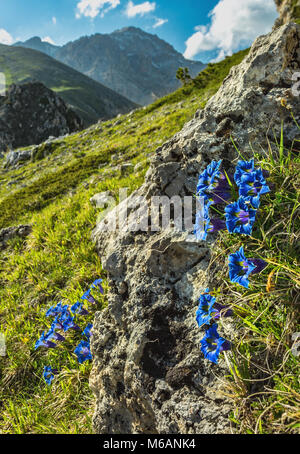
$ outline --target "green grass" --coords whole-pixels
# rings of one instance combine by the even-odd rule
[[[284,148],[284,124],[281,142],[270,144],[264,155],[255,153],[247,158],[255,158],[256,166],[270,171],[271,192],[263,197],[262,207],[252,236],[243,238],[239,235],[221,232],[218,242],[218,246],[212,261],[219,264],[214,279],[219,302],[230,305],[234,309],[237,325],[233,351],[227,355],[231,368],[231,374],[227,378],[226,394],[230,395],[235,406],[230,418],[240,433],[262,434],[279,433],[298,433],[300,425],[300,402],[299,357],[295,357],[291,351],[293,333],[300,333],[299,312],[297,305],[297,296],[300,282],[299,263],[299,210],[300,206],[299,193],[299,183],[300,162],[298,153]],[[229,282],[227,267],[227,256],[236,251],[243,244],[246,257],[255,257],[264,259],[269,265],[261,274],[251,277],[249,290]]]
[[[50,351],[34,350],[36,338],[50,325],[45,316],[45,309],[62,299],[66,303],[74,303],[97,277],[106,278],[90,237],[99,213],[89,202],[90,197],[99,192],[109,190],[118,198],[119,187],[127,187],[130,192],[142,185],[151,157],[157,148],[181,129],[199,107],[204,105],[211,94],[218,89],[222,81],[221,77],[213,80],[214,88],[194,88],[187,92],[182,89],[150,108],[140,109],[133,114],[95,125],[84,131],[59,140],[50,147],[40,146],[34,160],[16,170],[0,171],[0,228],[27,222],[33,225],[33,232],[27,240],[11,240],[8,248],[0,253],[0,331],[6,334],[8,356],[0,359],[0,432],[5,433],[88,433],[92,431],[91,418],[93,411],[93,397],[88,385],[91,364],[78,365],[77,359],[72,352],[81,337],[75,333],[68,335],[67,342]],[[42,377],[43,366],[49,364],[60,370],[60,374],[50,389],[45,384]],[[125,162],[133,166],[124,173],[118,167]],[[105,297],[98,302],[105,307]],[[93,319],[93,310],[87,322]],[[133,169],[139,163],[139,170]]]

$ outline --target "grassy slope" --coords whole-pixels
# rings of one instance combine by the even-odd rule
[[[33,346],[38,335],[48,324],[44,314],[45,308],[62,299],[66,303],[75,302],[96,276],[106,277],[90,239],[91,231],[95,225],[98,212],[89,204],[89,198],[97,192],[110,190],[117,196],[120,187],[128,187],[130,191],[140,186],[148,166],[149,159],[157,147],[180,129],[217,89],[232,64],[237,64],[244,56],[240,54],[208,68],[201,76],[197,87],[193,86],[185,87],[155,103],[146,109],[140,109],[131,116],[122,116],[118,125],[114,121],[96,125],[85,131],[71,136],[55,145],[47,158],[29,164],[19,169],[5,173],[0,171],[0,227],[26,222],[33,223],[33,231],[27,241],[13,240],[8,247],[0,256],[0,332],[6,332],[8,348],[8,358],[0,358],[0,429],[4,433],[86,433],[91,431],[92,396],[87,383],[91,364],[79,366],[75,357],[69,353],[80,338],[77,334],[69,334],[67,344],[49,352],[34,351]],[[274,169],[273,180],[278,184],[279,192],[268,199],[274,220],[286,209],[286,198],[293,200],[295,196],[292,186],[290,197],[284,190],[282,174],[278,176]],[[256,320],[260,306],[251,308],[241,322],[244,328],[250,323],[269,334],[269,318]],[[50,389],[45,385],[41,376],[43,366],[49,364],[61,370],[59,378]],[[284,314],[281,310],[272,314],[276,328],[276,336],[280,338],[292,309],[287,308]],[[263,292],[265,273],[261,278],[259,300],[266,308],[270,303],[269,296]],[[115,166],[124,162],[134,164],[141,163],[138,171],[130,169],[123,173]],[[230,246],[231,237],[224,238],[225,250]],[[238,403],[240,395],[234,387],[233,397]],[[249,409],[249,417],[261,409]],[[240,415],[235,413],[232,418],[240,422]],[[7,183],[12,180],[17,182],[8,189]],[[264,398],[259,401],[264,409]],[[244,430],[253,430],[249,424]],[[105,305],[105,297],[99,303]],[[226,287],[222,292],[226,296]],[[20,187],[25,182],[27,187]],[[280,260],[285,260],[282,253]]]
[[[30,80],[37,80],[43,83],[49,88],[57,92],[63,98],[65,102],[73,106],[75,111],[82,117],[86,125],[94,123],[100,118],[106,119],[110,118],[109,112],[112,107],[113,115],[119,112],[127,112],[135,107],[134,103],[126,99],[109,89],[71,68],[40,52],[25,48],[0,45],[0,71],[5,73],[9,85],[12,83],[21,83]]]

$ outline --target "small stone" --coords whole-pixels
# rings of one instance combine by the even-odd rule
[[[97,208],[105,208],[114,201],[113,195],[110,191],[106,191],[106,192],[99,193],[90,198],[90,203],[93,205]]]

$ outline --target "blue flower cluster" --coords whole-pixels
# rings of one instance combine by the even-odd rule
[[[203,338],[200,342],[201,346],[201,350],[204,354],[205,358],[216,364],[218,363],[219,356],[222,351],[231,350],[230,342],[220,336],[217,331],[217,323],[214,321],[220,318],[221,314],[226,317],[230,316],[234,313],[229,307],[221,305],[216,302],[216,298],[209,293],[209,289],[206,289],[205,293],[202,294],[199,299],[199,305],[196,314],[196,319],[199,327],[205,326],[205,334]]]
[[[222,160],[218,161],[212,161],[210,165],[205,169],[199,177],[196,196],[200,199],[203,198],[204,202],[204,209],[197,212],[195,228],[194,232],[198,240],[206,240],[208,233],[216,232],[225,228],[226,228],[225,221],[217,218],[211,218],[209,209],[211,206],[226,203],[231,197],[231,189],[226,176],[220,169],[221,169]]]
[[[199,176],[196,196],[204,199],[204,207],[196,213],[196,219],[194,234],[198,240],[206,240],[208,233],[216,232],[227,228],[228,232],[247,235],[251,235],[257,212],[260,205],[260,196],[271,191],[266,181],[266,173],[261,169],[256,169],[253,160],[247,161],[238,161],[234,175],[234,181],[238,187],[239,195],[238,201],[228,202],[231,198],[231,190],[232,184],[227,174],[221,170],[222,161],[213,161]],[[217,364],[220,353],[230,349],[230,343],[218,335],[216,320],[220,318],[221,312],[225,317],[234,314],[230,308],[220,305],[207,289],[199,298],[199,305],[196,314],[196,320],[199,327],[206,326],[204,338],[200,342],[204,357]],[[229,276],[231,281],[248,288],[250,275],[261,272],[267,265],[263,259],[246,259],[243,246],[237,252],[229,255]],[[224,209],[225,219],[211,217],[209,209],[218,204],[227,204]]]
[[[228,203],[231,198],[231,188],[232,184],[226,173],[221,171],[222,160],[219,161],[213,161],[199,176],[196,196],[204,199],[204,208],[197,212],[194,233],[198,240],[206,240],[208,233],[215,232],[226,229],[231,233],[251,235],[257,212],[260,205],[260,196],[269,192],[271,188],[267,185],[264,170],[254,168],[254,160],[248,161],[238,161],[234,175],[234,180],[238,187],[239,193],[239,200]],[[211,218],[209,208],[218,204],[227,204],[225,208],[225,220],[220,218]]]
[[[234,176],[235,183],[237,184],[239,191],[239,199],[235,202],[232,203],[225,208],[226,225],[229,233],[236,233],[240,234],[251,235],[256,216],[257,211],[260,205],[260,196],[271,191],[265,179],[264,172],[260,169],[256,169],[254,166],[254,161],[253,159],[249,161],[238,161]]]
[[[96,279],[93,283],[88,291],[83,294],[80,301],[78,301],[70,307],[59,302],[56,306],[54,305],[49,308],[46,313],[46,317],[52,317],[53,321],[48,332],[44,331],[35,344],[35,350],[41,347],[50,348],[56,348],[56,342],[65,342],[65,337],[57,331],[61,331],[65,333],[72,329],[79,332],[81,330],[76,321],[77,316],[85,316],[89,314],[88,310],[84,306],[85,301],[95,305],[97,301],[93,295],[91,294],[92,290],[98,290],[102,295],[104,292],[102,285],[102,279]],[[86,337],[87,340],[82,340],[74,351],[80,364],[88,360],[92,359],[90,348],[90,343],[91,331],[93,326],[90,322],[82,332],[82,335]],[[50,385],[58,371],[50,366],[45,366],[43,375],[47,384]]]

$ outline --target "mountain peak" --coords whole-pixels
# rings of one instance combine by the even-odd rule
[[[29,43],[33,43],[31,44],[37,43],[41,43],[42,41],[42,40],[39,36],[35,36],[31,38],[24,42],[27,43],[27,44]]]
[[[128,26],[115,31],[110,34],[103,34],[97,33],[91,36],[84,36],[61,47],[50,45],[35,37],[23,44],[23,45],[45,53],[92,78],[137,104],[146,105],[167,94],[177,89],[180,84],[176,77],[176,73],[179,67],[188,67],[193,78],[206,66],[200,62],[186,60],[173,46],[157,36],[134,26]]]
[[[127,26],[129,27],[124,27],[120,29],[116,30],[113,32],[111,33],[114,34],[126,32],[140,32],[145,33],[142,29],[134,26]]]

